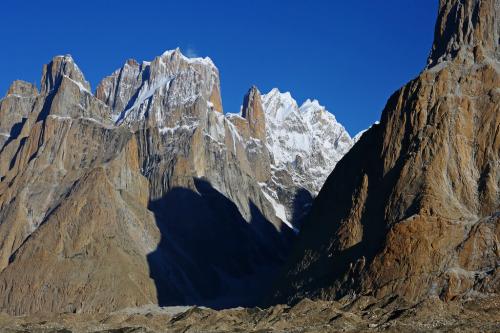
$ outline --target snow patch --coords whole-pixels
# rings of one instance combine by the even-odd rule
[[[92,93],[80,82],[76,81],[72,79],[68,76],[66,75],[62,75],[66,78],[78,86],[81,92],[85,92],[92,95]]]
[[[144,85],[139,92],[139,94],[135,100],[133,105],[129,108],[123,111],[117,118],[116,122],[119,122],[126,118],[129,113],[133,110],[141,106],[147,100],[152,97],[159,88],[164,87],[168,90],[171,81],[176,77],[173,76],[169,77],[165,77],[161,78],[158,82],[153,82],[152,86],[148,86],[147,80]]]
[[[167,58],[171,57],[175,54],[180,55],[181,59],[188,63],[193,64],[198,64],[207,65],[211,67],[216,68],[216,67],[211,58],[207,57],[201,58],[203,57],[195,57],[191,58],[184,55],[180,50],[180,48],[177,48],[173,50],[168,50],[163,53],[161,57],[163,58]]]
[[[284,223],[296,233],[300,231],[292,225],[287,219],[286,214],[286,210],[284,206],[276,201],[273,197],[266,192],[265,187],[265,183],[259,183],[260,187],[261,185],[261,190],[264,195],[265,198],[270,202],[273,207],[275,211],[275,215],[282,220],[283,224]]]
[[[72,120],[72,118],[68,116],[63,116],[50,114],[50,115],[47,116],[51,118],[53,119],[60,120]]]
[[[307,99],[300,107],[288,92],[282,93],[274,87],[268,94],[262,95],[263,108],[266,116],[266,145],[272,156],[275,168],[288,171],[296,185],[306,188],[313,194],[317,193],[336,164],[351,147],[353,143],[351,138],[343,126],[337,122],[333,114],[329,112],[316,100]]]
[[[24,96],[17,94],[10,93],[6,95],[5,98],[10,97],[12,97],[24,99],[34,97],[32,96]]]
[[[188,131],[192,131],[196,129],[198,126],[198,122],[195,122],[189,125],[185,124],[181,125],[177,125],[173,127],[162,127],[158,129],[160,134],[164,135],[167,134],[172,134],[180,130]]]

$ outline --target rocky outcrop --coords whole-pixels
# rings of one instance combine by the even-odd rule
[[[24,123],[32,110],[35,98],[38,94],[38,91],[36,87],[30,83],[18,80],[13,82],[8,91],[6,96],[0,102],[0,150],[9,141],[15,138],[19,133]]]
[[[90,91],[90,85],[84,78],[82,73],[70,55],[56,56],[51,62],[43,67],[43,70],[41,82],[41,93],[46,94],[58,87],[63,79],[68,79],[72,81],[83,90]]]
[[[222,113],[218,70],[209,58],[197,58],[191,59],[184,56],[179,49],[166,52],[152,61],[139,64],[134,60],[128,60],[123,67],[104,79],[98,86],[95,96],[112,108],[112,113],[117,124],[125,123],[131,126],[145,127],[150,126],[170,128],[198,118],[202,115],[195,111],[206,111],[208,105],[201,105],[201,109],[194,106],[201,99],[217,112]],[[190,107],[187,114],[181,114],[180,110]]]
[[[145,256],[154,249],[159,239],[159,233],[148,209],[148,183],[139,172],[137,147],[130,132],[101,122],[88,116],[99,117],[99,111],[109,111],[105,105],[95,99],[88,91],[64,76],[53,76],[55,84],[51,90],[44,88],[39,95],[32,91],[30,111],[19,132],[3,149],[1,154],[0,211],[0,308],[11,313],[30,313],[44,311],[98,311],[137,302],[155,302],[155,285],[148,275]],[[121,286],[115,298],[97,291],[114,289],[116,285]],[[46,68],[54,68],[61,58],[57,57]],[[66,62],[65,68],[76,67]]]
[[[317,198],[302,230],[298,246],[276,293],[281,300],[291,301],[307,296],[328,299],[362,294],[379,297],[398,295],[413,303],[434,295],[446,300],[500,292],[500,242],[500,167],[500,116],[498,30],[500,17],[498,0],[441,1],[435,40],[428,67],[421,75],[396,92],[388,101],[380,121],[365,132],[329,177]]]
[[[430,67],[442,62],[459,58],[469,64],[483,61],[485,56],[491,59],[498,59],[500,52],[499,44],[500,30],[499,18],[500,12],[498,2],[494,1],[484,1],[476,0],[474,1],[440,1],[440,6],[438,18],[435,29],[435,37],[428,63]]]
[[[294,206],[292,201],[282,204],[268,193],[267,185],[276,180],[272,154],[267,143],[269,133],[259,92],[255,87],[246,98],[244,115],[223,115],[217,68],[209,58],[187,58],[177,50],[169,51],[149,62],[127,61],[123,67],[104,79],[92,94],[88,83],[71,56],[56,56],[43,70],[40,93],[32,84],[16,81],[0,104],[0,127],[2,134],[0,161],[0,310],[13,314],[48,312],[107,312],[122,308],[147,304],[171,305],[202,304],[218,307],[253,304],[269,290],[273,277],[286,258],[295,233],[286,210],[302,214],[307,205]],[[302,184],[291,180],[287,190],[294,194],[308,181],[302,178]],[[287,178],[288,170],[280,171]]]
[[[352,139],[342,125],[338,123],[334,115],[321,106],[317,100],[306,100],[300,107],[289,92],[282,93],[276,88],[263,96],[263,104],[266,116],[267,140],[268,148],[271,152],[275,170],[287,170],[295,183],[308,190],[313,196],[317,195],[326,178],[340,159],[348,152],[352,145]]]
[[[282,219],[291,221],[295,228],[300,228],[301,220],[308,211],[313,199],[317,194],[329,174],[339,160],[352,147],[352,140],[343,126],[336,121],[335,117],[316,101],[306,100],[300,107],[288,92],[282,93],[276,88],[262,96],[263,105],[266,121],[266,145],[271,157],[271,177],[263,186],[263,190],[274,204]]]
[[[301,333],[366,332],[456,332],[458,327],[461,332],[497,332],[499,327],[499,312],[500,300],[497,296],[466,301],[448,303],[433,297],[416,305],[410,305],[397,298],[375,299],[371,297],[361,297],[352,302],[345,298],[339,301],[312,301],[307,298],[292,306],[278,305],[267,308],[236,308],[217,311],[209,308],[193,306],[159,308],[154,306],[147,306],[125,309],[111,313],[85,314],[46,315],[33,317],[13,317],[4,314],[0,315],[0,326],[8,332],[17,333],[32,332],[88,332],[111,333],[144,332],[184,332],[188,333],[209,332],[231,333],[240,331],[245,332],[267,332],[271,333],[294,332]]]
[[[248,92],[245,96],[243,103],[242,110],[242,117],[247,120],[249,125],[250,135],[254,138],[258,139],[262,142],[265,142],[266,134],[266,126],[265,115],[263,109],[260,93],[254,85]]]

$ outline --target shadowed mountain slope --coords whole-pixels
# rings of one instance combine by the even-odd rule
[[[441,0],[434,42],[427,67],[421,74],[390,97],[379,122],[371,127],[337,165],[320,192],[304,224],[297,246],[277,289],[277,300],[292,302],[307,297],[334,299],[347,295],[372,295],[379,297],[398,295],[414,303],[434,294],[445,300],[500,292],[500,62],[500,2],[496,0]]]

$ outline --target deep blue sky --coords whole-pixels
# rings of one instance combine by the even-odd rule
[[[316,98],[331,111],[352,135],[365,128],[378,119],[388,97],[397,89],[418,74],[424,66],[432,41],[438,0],[312,0],[294,1],[253,0],[235,1],[226,0],[126,1],[27,1],[7,0],[2,2],[0,13],[0,28],[2,43],[0,93],[4,94],[13,80],[18,79],[39,83],[42,65],[58,54],[71,53],[94,89],[101,78],[120,67],[126,59],[149,60],[169,49],[179,46],[186,53],[212,57],[220,71],[224,111],[237,112],[247,89],[254,83],[264,93],[277,86],[281,91],[290,91],[299,104],[307,98]]]

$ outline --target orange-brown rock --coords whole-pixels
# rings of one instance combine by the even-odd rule
[[[102,81],[95,96],[71,56],[56,57],[44,67],[40,93],[29,83],[15,82],[4,99],[0,100],[0,127],[7,132],[0,148],[0,311],[17,314],[76,312],[96,313],[149,304],[224,304],[254,302],[267,288],[284,258],[292,232],[278,217],[258,182],[268,180],[270,162],[266,148],[243,136],[221,112],[217,69],[210,59],[187,59],[176,49],[142,65],[129,60],[121,70]],[[247,287],[235,290],[240,283]]]
[[[462,302],[443,302],[435,296],[416,305],[411,305],[398,298],[390,297],[380,300],[370,297],[360,297],[355,300],[346,298],[339,301],[313,301],[305,298],[293,306],[279,305],[267,308],[236,308],[217,311],[209,308],[193,306],[185,307],[164,307],[148,306],[129,308],[109,313],[89,314],[85,313],[47,314],[17,317],[0,314],[0,326],[4,331],[13,333],[36,332],[86,332],[113,333],[146,332],[188,333],[209,332],[231,333],[236,332],[267,332],[271,333],[294,332],[298,333],[377,332],[465,332],[499,332],[499,316],[500,296],[475,299]]]
[[[500,292],[500,234],[500,54],[499,50],[500,4],[499,0],[483,0],[447,1],[441,0],[435,39],[428,66],[419,76],[395,93],[388,101],[379,124],[367,131],[331,174],[313,206],[288,269],[285,282],[278,287],[277,295],[289,301],[307,296],[331,299],[347,295],[369,294],[378,297],[398,294],[413,303],[434,295],[446,300]]]
[[[32,110],[34,102],[38,93],[37,87],[27,82],[17,80],[12,83],[8,90],[6,97],[0,101],[0,150],[8,142],[16,137],[21,130],[24,123]]]
[[[266,138],[266,129],[265,116],[262,105],[261,96],[259,91],[254,85],[247,93],[245,96],[242,108],[242,112],[241,114],[243,118],[247,119],[249,126],[251,136],[264,142]]]

